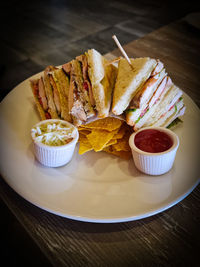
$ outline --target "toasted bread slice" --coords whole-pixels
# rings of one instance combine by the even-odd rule
[[[98,117],[103,118],[108,116],[110,111],[112,94],[117,72],[117,68],[113,65],[112,64],[108,64],[108,61],[98,52],[94,49],[90,49],[86,54],[88,61],[88,72],[89,76],[92,86],[92,90],[96,105],[96,109],[98,112]]]
[[[182,94],[182,90],[181,90],[176,86],[174,84],[168,88],[168,86],[165,90],[164,95],[162,95],[156,103],[156,104],[151,107],[148,112],[137,121],[134,126],[134,130],[137,130],[141,128],[142,127],[154,126],[159,119],[165,116],[169,110],[173,108],[176,102],[181,98]]]
[[[40,116],[41,120],[46,120],[46,117],[45,112],[42,106],[42,105],[39,100],[38,96],[38,92],[35,91],[39,90],[35,88],[38,87],[39,79],[34,79],[36,80],[30,80],[30,84],[31,86],[32,92],[34,96],[35,103]]]
[[[52,73],[54,80],[56,84],[59,95],[61,112],[61,118],[67,121],[71,122],[71,116],[69,112],[68,103],[69,85],[69,80],[67,76],[64,73],[62,69],[55,68],[55,69]]]
[[[118,71],[113,97],[112,111],[115,115],[119,115],[123,113],[129,105],[130,102],[137,93],[141,88],[145,82],[150,76],[157,63],[155,59],[151,59],[147,57],[143,58],[141,58],[131,59],[132,68],[129,64],[126,59],[121,59],[119,62]]]
[[[184,115],[186,108],[185,104],[184,106],[183,104],[182,108],[179,109],[178,112],[176,112],[171,116],[165,120],[165,122],[160,126],[164,127],[168,127],[175,119],[180,117]]]
[[[158,127],[166,127],[173,121],[178,117],[183,115],[185,111],[185,107],[183,101],[183,99],[180,99],[164,114],[153,124],[153,126]]]
[[[147,126],[154,125],[158,119],[166,113],[169,109],[175,105],[175,104],[183,94],[182,90],[173,84],[170,88],[166,93],[161,101],[156,106],[156,110],[155,108],[154,112],[148,119],[145,123],[144,126]],[[141,126],[139,122],[138,121],[138,126]]]
[[[50,79],[48,74],[49,70],[49,67],[47,67],[44,72],[44,80],[45,90],[48,102],[48,107],[49,107],[48,111],[50,114],[52,119],[57,119],[59,118],[54,101],[54,97],[52,87],[50,83]]]

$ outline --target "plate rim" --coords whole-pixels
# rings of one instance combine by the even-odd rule
[[[84,222],[101,223],[118,223],[132,221],[146,218],[155,215],[164,211],[170,208],[178,203],[188,196],[198,185],[200,182],[200,178],[197,178],[193,184],[187,190],[172,201],[167,204],[169,205],[163,205],[159,208],[155,210],[155,208],[153,208],[148,212],[144,213],[141,215],[135,215],[128,217],[102,218],[96,218],[79,215],[63,214],[65,213],[55,211],[47,207],[42,206],[37,203],[39,202],[33,202],[31,196],[30,198],[28,197],[15,188],[13,186],[10,182],[8,176],[7,178],[5,174],[3,174],[1,169],[0,168],[2,178],[3,178],[6,183],[19,195],[24,199],[30,203],[38,207],[39,208],[56,215],[66,218]],[[29,78],[26,79],[20,83],[9,92],[5,98],[1,101],[0,106],[2,106],[3,102],[8,98],[9,98],[13,91],[15,90],[33,77],[36,77],[41,74],[41,72],[36,74],[35,74]],[[183,92],[196,108],[199,110],[197,105],[187,93]]]

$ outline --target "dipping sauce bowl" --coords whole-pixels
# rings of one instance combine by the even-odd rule
[[[162,127],[145,127],[134,133],[130,136],[129,140],[129,144],[131,148],[134,162],[136,167],[142,172],[146,174],[153,175],[159,175],[163,174],[167,172],[172,168],[175,158],[176,154],[179,144],[179,139],[177,135],[172,131],[166,128]]]

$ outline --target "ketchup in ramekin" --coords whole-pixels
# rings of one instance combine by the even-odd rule
[[[169,135],[162,131],[155,129],[146,129],[136,134],[134,141],[136,146],[140,149],[146,152],[154,153],[158,153],[163,152],[167,150],[172,147],[173,143],[172,139]]]
[[[172,168],[176,154],[179,144],[179,139],[177,135],[172,131],[163,127],[146,127],[132,134],[129,139],[129,145],[130,145],[135,165],[140,171],[146,174],[153,175],[159,175],[163,174],[167,172]]]

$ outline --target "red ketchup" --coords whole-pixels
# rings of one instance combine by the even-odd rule
[[[141,131],[135,135],[135,137],[134,141],[137,148],[146,152],[154,153],[158,153],[163,152],[169,149],[173,144],[171,137],[164,132],[154,129],[147,129],[142,131]]]

